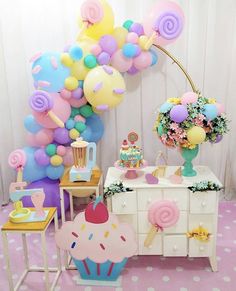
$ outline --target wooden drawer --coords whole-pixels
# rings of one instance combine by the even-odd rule
[[[162,198],[162,190],[160,189],[137,189],[138,205],[138,210],[144,211],[148,209],[151,203],[157,200],[161,200]]]
[[[165,199],[169,200],[174,201],[180,210],[188,210],[188,202],[189,190],[187,189],[176,189],[170,188],[168,189],[164,189],[163,192],[163,199]]]
[[[189,256],[192,257],[210,257],[212,254],[213,240],[213,236],[210,236],[210,238],[208,242],[202,242],[193,238],[190,238],[189,241]]]
[[[118,214],[135,214],[137,210],[136,201],[136,192],[134,191],[130,192],[128,192],[118,193],[113,196],[112,197],[112,212]]]
[[[215,216],[213,215],[207,215],[193,214],[189,214],[189,225],[188,230],[191,231],[194,229],[199,227],[200,226],[207,229],[209,231],[207,232],[213,233],[214,231],[214,222]]]
[[[139,255],[161,255],[162,253],[162,235],[157,233],[152,243],[148,248],[144,246],[144,242],[146,238],[146,235],[142,235],[142,234],[138,236],[139,240]]]
[[[187,231],[187,213],[185,212],[180,212],[180,216],[178,221],[176,225],[172,227],[164,229],[164,232],[167,233],[186,233]],[[148,233],[151,227],[151,225],[148,220],[148,213],[147,211],[143,212],[145,211],[138,213],[138,232],[141,233]]]
[[[216,208],[216,204],[217,198],[216,200],[217,195],[216,191],[209,191],[207,192],[196,192],[194,193],[190,192],[190,212],[193,213],[214,213]]]
[[[188,248],[187,246],[188,240],[186,236],[187,235],[165,235],[163,238],[163,255],[166,256],[186,256],[188,252]]]

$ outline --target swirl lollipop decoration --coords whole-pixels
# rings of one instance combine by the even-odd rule
[[[17,149],[10,153],[9,157],[8,158],[8,162],[9,166],[16,170],[17,170],[17,182],[22,182],[23,180],[23,168],[25,165],[27,160],[26,155],[24,151],[20,149]]]
[[[32,96],[30,98],[29,102],[30,106],[34,111],[42,113],[47,113],[48,115],[55,124],[62,128],[64,127],[64,124],[57,115],[50,110],[53,108],[53,101],[49,93],[46,92],[41,90],[36,90]]]
[[[144,242],[144,247],[149,247],[152,243],[153,239],[154,239],[156,234],[159,230],[163,231],[164,228],[167,228],[172,226],[176,224],[179,218],[179,210],[174,202],[167,200],[163,200],[161,201],[157,201],[153,203],[150,207],[148,211],[148,219],[149,221],[152,225],[150,229]]]

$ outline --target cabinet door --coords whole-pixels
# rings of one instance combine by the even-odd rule
[[[216,191],[209,191],[205,192],[196,192],[194,193],[190,192],[190,213],[214,213],[216,209],[216,204],[217,198],[216,200],[217,195]]]
[[[209,241],[204,242],[197,240],[193,238],[190,238],[189,241],[189,256],[192,257],[210,257],[212,254],[213,240],[213,236],[210,236],[210,237]]]
[[[142,189],[137,189],[138,205],[138,210],[145,211],[147,211],[151,203],[157,200],[161,200],[162,198],[162,190],[160,189],[150,189],[144,188]]]
[[[135,191],[131,191],[133,192],[128,192],[118,193],[112,196],[112,212],[118,214],[135,214],[137,210],[136,193]]]
[[[215,217],[214,215],[210,215],[204,214],[206,215],[196,214],[190,214],[189,217],[189,229],[187,230],[191,231],[194,229],[198,228],[200,226],[207,229],[209,233],[213,233],[214,231],[214,221]]]
[[[188,201],[189,191],[190,190],[182,188],[184,189],[168,188],[170,189],[164,189],[163,192],[163,199],[165,199],[170,200],[175,202],[177,206],[180,210],[184,210],[184,211],[188,210],[189,207],[188,206],[189,202]]]
[[[187,249],[187,239],[186,235],[164,235],[163,240],[163,255],[166,256],[186,256],[188,252]]]
[[[145,247],[144,244],[145,238],[146,240],[146,235],[142,234],[141,234],[138,236],[139,240],[139,255],[161,255],[162,253],[162,235],[157,233],[152,243],[153,244],[148,247]]]

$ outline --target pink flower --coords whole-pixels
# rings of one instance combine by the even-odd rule
[[[179,129],[179,125],[176,123],[171,123],[170,128],[171,129],[175,131]]]

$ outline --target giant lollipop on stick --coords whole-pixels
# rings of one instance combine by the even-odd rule
[[[152,243],[153,239],[154,239],[156,234],[159,230],[163,231],[164,228],[167,228],[172,226],[176,224],[179,218],[179,210],[174,202],[167,200],[160,200],[162,201],[157,201],[153,203],[150,207],[148,211],[148,219],[152,226],[150,229],[144,242],[144,247],[149,247]]]
[[[11,152],[8,158],[8,163],[13,169],[17,170],[17,182],[22,182],[23,180],[23,167],[25,166],[26,162],[26,155],[24,151],[20,149],[18,149],[12,152]]]
[[[103,9],[101,3],[97,0],[88,0],[84,2],[81,7],[81,14],[82,20],[83,22],[82,27],[77,38],[78,41],[83,35],[86,29],[90,26],[101,21],[104,15]]]
[[[53,106],[53,100],[49,93],[48,93],[45,91],[40,90],[36,90],[32,96],[30,98],[29,102],[30,106],[33,110],[37,112],[44,113],[48,114],[48,115],[54,123],[58,125],[59,127],[64,128],[64,124],[62,120],[54,113],[51,110]]]

